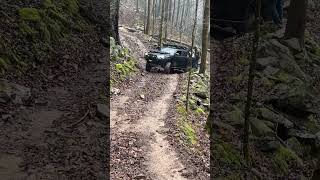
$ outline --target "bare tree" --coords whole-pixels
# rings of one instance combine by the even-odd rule
[[[182,11],[180,25],[180,29],[179,27],[180,33],[180,42],[181,44],[181,40],[183,25],[184,16],[185,8],[185,4],[183,3],[182,7]]]
[[[139,12],[139,0],[136,0],[136,11]]]
[[[144,33],[146,34],[147,20],[147,2],[144,2]],[[145,0],[147,1],[149,0]]]
[[[178,0],[177,9],[176,22],[175,26],[178,26],[179,20],[180,8],[181,4],[181,0]]]
[[[148,34],[149,36],[150,32],[151,20],[151,14],[152,4],[152,0],[148,0],[147,15],[147,21],[146,30],[146,34]]]
[[[153,13],[152,26],[152,35],[153,37],[155,32],[155,28],[156,14],[156,10],[157,0],[154,0],[153,3],[153,8],[152,13],[153,11],[152,15]]]
[[[246,102],[244,115],[245,121],[244,125],[243,148],[244,157],[249,165],[250,158],[249,151],[249,136],[250,116],[250,110],[252,102],[253,87],[255,74],[256,64],[256,56],[259,43],[260,33],[260,27],[261,7],[261,0],[257,0],[256,3],[256,15],[255,22],[256,30],[252,45],[253,45],[251,59],[249,70],[249,76],[247,90],[247,98]]]
[[[164,37],[165,42],[167,40],[168,26],[169,12],[169,1],[171,0],[166,0],[166,4],[165,7],[166,5],[165,10],[165,17],[164,22],[165,20],[165,25],[164,30],[165,28]]]
[[[209,33],[210,9],[210,0],[204,0],[204,10],[203,21],[202,38],[202,46],[201,61],[199,73],[203,73],[204,74],[206,70],[207,58],[207,52],[209,40]]]
[[[194,47],[195,35],[197,23],[198,5],[198,0],[196,0],[196,3],[195,14],[193,26],[192,33],[191,48],[190,46],[191,53],[190,57],[188,59],[188,72],[189,70],[188,77],[187,93],[186,102],[186,110],[188,113],[189,105],[189,97],[190,89],[191,73],[192,55],[194,54],[193,51]]]
[[[175,20],[174,22],[175,18],[174,20],[175,16],[176,2],[176,0],[173,0],[173,11],[171,19],[171,35],[173,30],[174,24]]]
[[[159,33],[159,39],[158,44],[159,48],[161,48],[163,43],[163,27],[165,12],[165,1],[167,0],[161,0],[161,19]]]

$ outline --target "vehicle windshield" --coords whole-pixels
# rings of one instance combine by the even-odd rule
[[[178,50],[170,47],[163,47],[165,48],[161,48],[161,52],[169,53],[171,55],[175,55],[175,54],[177,51]]]

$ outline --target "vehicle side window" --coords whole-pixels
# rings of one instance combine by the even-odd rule
[[[182,54],[182,56],[187,56],[188,52],[187,51],[183,51]]]
[[[183,55],[182,54],[182,51],[178,51],[175,53],[179,56]]]

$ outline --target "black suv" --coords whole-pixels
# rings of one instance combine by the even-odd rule
[[[187,70],[189,57],[191,56],[191,50],[187,47],[179,45],[170,44],[166,44],[160,49],[151,51],[145,54],[146,64],[146,71],[150,71],[154,67],[159,67],[163,69],[164,69],[165,73],[171,73],[177,71],[181,71],[185,72]],[[200,57],[198,51],[194,48],[193,51],[191,61],[191,67],[196,69],[198,68],[198,64]]]

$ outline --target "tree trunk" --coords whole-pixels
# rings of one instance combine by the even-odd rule
[[[164,41],[168,40],[167,39],[168,27],[168,21],[169,17],[168,19],[169,15],[169,1],[171,0],[166,0],[165,16],[165,21],[164,19],[165,23],[165,28],[164,37]]]
[[[183,3],[182,7],[182,11],[180,25],[180,42],[181,44],[181,39],[183,26],[184,14],[185,8],[185,4]]]
[[[115,19],[113,23],[114,23],[114,25],[115,37],[114,37],[117,44],[121,45],[119,33],[119,14],[120,4],[120,0],[116,0],[116,4],[115,4],[116,6]]]
[[[153,37],[155,32],[155,28],[156,14],[156,4],[157,0],[154,0],[153,3],[153,9],[152,13],[153,11],[152,15],[153,13],[152,26],[152,35]]]
[[[210,0],[205,0],[204,9],[203,25],[202,34],[202,46],[201,61],[199,73],[203,73],[204,74],[206,70],[207,60],[207,52],[209,40],[209,33],[210,9]]]
[[[173,11],[172,16],[171,20],[172,18],[171,23],[171,33],[172,35],[174,25],[175,15],[176,4],[176,0],[173,0]]]
[[[165,13],[164,14],[165,8],[165,1],[167,0],[161,0],[161,19],[159,33],[159,41],[158,45],[160,49],[161,48],[163,43],[163,37],[162,39],[163,35],[163,25]]]
[[[151,19],[151,14],[152,4],[152,0],[148,0],[147,17],[146,33],[147,34],[149,35],[150,33]]]
[[[192,33],[191,46],[190,51],[191,49],[191,55],[188,59],[188,72],[189,70],[188,77],[187,93],[186,102],[186,110],[188,113],[189,107],[189,99],[190,89],[191,73],[192,58],[193,50],[194,46],[195,36],[197,21],[197,16],[198,12],[197,14],[198,8],[198,0],[196,0],[196,3],[195,14],[193,26]]]
[[[136,11],[139,12],[139,0],[136,0]]]
[[[249,76],[247,88],[247,98],[246,102],[244,115],[245,121],[244,125],[243,148],[244,157],[248,165],[250,160],[249,149],[249,136],[250,116],[250,110],[252,101],[253,87],[255,74],[256,64],[256,56],[259,43],[260,33],[260,27],[261,7],[261,0],[257,0],[256,9],[256,14],[255,23],[256,29],[255,36],[252,43],[253,47],[252,49],[251,60],[249,70]]]
[[[144,33],[146,34],[147,20],[147,2],[144,2]],[[147,1],[149,0],[145,0]]]
[[[288,20],[287,22],[285,34],[285,38],[298,38],[302,47],[304,47],[304,36],[306,24],[307,3],[307,0],[291,0],[290,5],[288,12]]]
[[[177,27],[179,22],[179,16],[180,12],[181,0],[178,0],[177,9],[176,22],[175,26]]]

